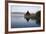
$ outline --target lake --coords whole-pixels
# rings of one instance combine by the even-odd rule
[[[32,27],[40,27],[40,26],[36,20],[37,19],[29,19],[29,21],[28,21],[23,17],[25,16],[20,16],[12,15],[11,18],[11,28],[21,28]]]

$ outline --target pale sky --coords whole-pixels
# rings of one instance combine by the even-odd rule
[[[14,12],[25,12],[29,11],[31,13],[35,13],[41,9],[41,6],[23,6],[15,5],[11,5],[11,11]]]

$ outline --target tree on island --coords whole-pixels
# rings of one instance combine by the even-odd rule
[[[26,15],[30,15],[29,11],[27,11]]]

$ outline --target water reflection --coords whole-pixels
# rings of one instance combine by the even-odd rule
[[[36,20],[36,24],[40,25],[41,24],[39,20]]]
[[[41,25],[38,25],[38,21],[35,20],[37,19],[26,18],[23,16],[18,16],[20,17],[16,16],[12,16],[11,19],[12,17],[11,22],[11,28],[20,28],[31,27],[39,27]]]
[[[30,18],[26,18],[25,16],[26,21],[29,22]]]
[[[41,25],[40,20],[34,19],[27,17],[29,18],[25,17],[24,17],[28,23],[30,19],[32,20],[36,20],[36,24],[40,25],[40,23]]]

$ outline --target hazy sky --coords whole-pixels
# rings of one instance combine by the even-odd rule
[[[41,7],[39,6],[23,6],[15,5],[11,5],[11,11],[14,12],[25,12],[29,11],[31,13],[35,13],[41,9]]]

